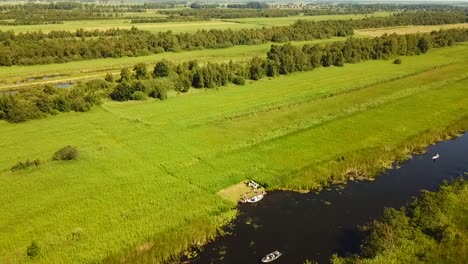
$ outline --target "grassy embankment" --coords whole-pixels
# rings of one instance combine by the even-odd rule
[[[111,256],[107,261],[125,260],[132,263],[158,261],[212,237],[221,223],[232,216],[231,203],[220,198],[215,193],[245,179],[254,179],[272,188],[313,188],[332,180],[339,180],[349,176],[348,172],[370,176],[378,169],[422,146],[444,138],[448,135],[468,128],[468,93],[467,89],[468,43],[449,48],[431,50],[429,54],[402,58],[403,64],[395,65],[390,61],[370,61],[343,67],[321,68],[314,71],[253,82],[241,87],[233,86],[188,95],[174,96],[163,102],[155,101],[118,103],[110,102],[88,113],[69,113],[18,124],[0,123],[0,137],[6,139],[0,142],[0,193],[2,235],[0,239],[0,263],[27,263],[26,249],[34,239],[42,250],[35,263],[89,263]],[[77,146],[81,152],[80,160],[69,162],[49,162],[54,151],[68,144]],[[13,172],[9,170],[17,161],[38,158],[44,160],[44,164],[36,168]]]

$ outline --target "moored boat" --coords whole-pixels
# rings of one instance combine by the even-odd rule
[[[264,196],[263,194],[259,194],[259,195],[254,196],[246,200],[249,203],[255,203],[261,200],[261,198],[262,200]]]
[[[268,263],[273,261],[279,258],[282,254],[282,253],[278,251],[275,251],[271,253],[262,258],[261,262],[262,261],[264,263]]]

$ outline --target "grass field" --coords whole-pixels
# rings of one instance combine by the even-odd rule
[[[62,24],[40,25],[28,25],[10,26],[0,25],[0,31],[12,30],[18,33],[32,31],[36,31],[40,30],[44,32],[49,32],[53,30],[59,30],[74,31],[80,28],[88,30],[93,30],[97,29],[102,30],[113,28],[129,29],[134,26],[139,29],[146,30],[153,32],[158,32],[170,30],[175,33],[184,32],[195,32],[202,29],[208,30],[213,29],[226,29],[230,28],[236,30],[247,28],[255,28],[286,25],[292,24],[299,19],[315,20],[313,21],[336,19],[350,19],[348,18],[359,19],[370,15],[327,15],[325,16],[294,16],[281,18],[263,18],[231,19],[213,19],[209,21],[197,21],[179,22],[159,23],[137,24],[131,24],[131,19],[88,20],[82,21],[66,21]],[[387,16],[391,14],[387,12],[374,13],[374,16]]]
[[[132,67],[138,63],[146,63],[152,67],[158,60],[165,59],[178,63],[189,60],[197,59],[200,62],[227,62],[230,60],[237,62],[242,62],[250,59],[256,56],[265,57],[267,52],[270,48],[272,43],[247,46],[246,45],[220,49],[194,50],[196,51],[170,52],[138,57],[109,58],[101,59],[42,65],[24,66],[0,67],[0,90],[22,87],[40,83],[53,83],[83,79],[102,77],[108,72],[119,73],[122,68],[127,67]],[[310,41],[290,42],[294,45],[299,45],[321,43],[344,40],[345,38],[334,37],[334,38]],[[26,81],[29,79],[36,79],[33,81]],[[42,77],[48,76],[45,81]]]
[[[222,21],[230,21],[250,25],[267,26],[265,27],[274,26],[285,26],[293,24],[296,20],[301,19],[314,21],[333,20],[362,19],[368,17],[381,17],[390,16],[393,12],[377,12],[372,14],[366,15],[361,14],[353,15],[332,15],[310,16],[296,16],[282,17],[260,18],[253,18],[231,19],[226,19]]]
[[[129,264],[154,262],[187,249],[189,245],[203,242],[212,237],[219,225],[233,216],[232,203],[221,199],[216,193],[246,179],[254,179],[272,188],[312,188],[330,180],[330,170],[337,167],[336,157],[346,157],[344,164],[353,170],[364,156],[375,165],[382,166],[389,163],[391,156],[379,156],[432,129],[440,129],[460,121],[468,115],[467,69],[468,65],[468,42],[448,48],[431,50],[428,54],[403,58],[400,66],[384,60],[315,70],[246,84],[182,95],[174,95],[164,102],[156,101],[117,103],[108,102],[88,113],[68,113],[19,124],[0,123],[0,146],[0,201],[2,208],[0,215],[0,263],[27,263],[26,249],[34,239],[41,248],[40,256],[32,263],[92,263],[108,256],[111,263],[124,257]],[[54,151],[68,144],[77,146],[81,154],[77,161],[65,162],[49,161]],[[17,162],[26,159],[42,159],[44,164],[36,168],[13,172],[9,169]]]
[[[407,26],[395,27],[385,28],[365,29],[355,30],[355,35],[360,36],[375,37],[380,36],[384,34],[394,34],[392,33],[401,34],[426,33],[433,31],[437,31],[441,29],[462,28],[468,28],[468,23],[461,23],[459,24],[436,25],[424,26]]]

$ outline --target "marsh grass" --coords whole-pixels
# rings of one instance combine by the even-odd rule
[[[457,137],[468,131],[468,116],[464,116],[447,127],[427,130],[417,135],[410,137],[403,142],[395,146],[387,145],[372,148],[364,149],[336,157],[336,159],[319,164],[315,164],[292,173],[288,176],[294,179],[284,187],[287,189],[309,190],[323,187],[332,184],[343,183],[349,180],[371,180],[387,169],[390,169],[411,158],[413,154],[422,154],[428,146],[439,142]],[[322,178],[320,182],[306,183],[310,178]],[[283,186],[278,189],[283,189]]]

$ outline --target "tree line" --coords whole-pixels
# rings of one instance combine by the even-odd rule
[[[161,14],[172,15],[176,15],[182,17],[202,17],[206,18],[227,19],[245,18],[262,17],[280,17],[295,16],[300,14],[304,11],[300,10],[286,9],[270,9],[240,8],[235,9],[233,8],[229,8],[225,9],[221,8],[202,8],[200,9],[191,9],[169,10],[164,10],[160,11]]]
[[[352,34],[352,28],[344,24],[324,22],[309,22],[307,23],[296,23],[291,26],[255,29],[242,29],[238,31],[228,30],[200,30],[195,33],[184,33],[174,34],[170,31],[166,32],[152,33],[148,31],[142,31],[135,28],[128,30],[113,30],[104,32],[100,35],[94,31],[90,32],[82,30],[76,32],[83,37],[75,38],[65,33],[56,31],[47,34],[37,33],[19,34],[15,36],[10,32],[0,32],[0,66],[44,64],[98,58],[132,56],[139,56],[170,51],[228,47],[236,45],[251,45],[269,42],[280,42],[328,38],[335,36],[347,36]],[[86,36],[94,36],[98,34],[99,38],[86,38]],[[63,34],[66,38],[59,38]],[[46,38],[51,36],[55,38]]]
[[[436,31],[429,34],[386,35],[370,39],[349,37],[346,41],[326,44],[307,45],[297,47],[290,44],[278,45],[273,45],[264,58],[255,57],[245,64],[231,62],[227,63],[213,63],[201,64],[196,61],[190,61],[177,64],[164,60],[158,61],[153,69],[148,69],[147,64],[139,63],[133,69],[123,68],[117,81],[112,74],[108,74],[104,80],[93,80],[69,89],[62,89],[50,87],[23,90],[13,93],[0,95],[0,118],[12,122],[21,122],[31,119],[40,118],[48,114],[71,111],[87,111],[94,105],[99,104],[102,98],[109,98],[116,101],[139,100],[145,100],[149,97],[165,100],[167,96],[167,91],[172,90],[186,93],[189,89],[214,88],[231,84],[244,85],[246,79],[257,80],[262,78],[288,74],[299,71],[309,71],[319,67],[342,66],[347,63],[356,63],[367,60],[386,59],[406,55],[416,55],[426,53],[429,49],[449,46],[468,40],[468,29],[451,29]]]
[[[245,84],[245,79],[256,80],[266,77],[274,77],[280,75],[285,75],[299,71],[308,71],[319,67],[342,66],[347,63],[356,63],[367,60],[388,59],[400,56],[425,54],[429,49],[451,46],[458,42],[468,41],[468,29],[450,29],[448,30],[435,31],[429,34],[386,35],[371,39],[350,37],[345,42],[335,42],[327,44],[306,45],[299,47],[290,44],[278,45],[272,45],[265,58],[253,58],[247,64],[232,63],[214,63],[200,64],[195,61],[186,62],[176,65],[164,60],[157,62],[155,67],[150,74],[145,65],[140,64],[134,68],[135,74],[130,74],[126,68],[122,73],[120,81],[125,81],[127,88],[124,96],[117,96],[113,98],[122,101],[132,99],[132,93],[138,91],[145,91],[145,89],[137,88],[138,81],[154,78],[165,80],[165,88],[176,90],[180,92],[185,92],[192,88],[212,88],[224,86],[230,83],[241,85]],[[148,91],[147,95],[151,96]]]
[[[153,33],[136,29],[122,30],[92,31],[78,30],[74,33],[67,33],[63,31],[56,31],[49,33],[29,33],[16,35],[12,32],[0,32],[0,66],[46,64],[100,58],[130,56],[139,56],[170,51],[228,47],[238,45],[252,45],[273,42],[278,43],[292,41],[299,41],[328,38],[336,36],[342,37],[351,36],[355,28],[365,28],[407,25],[426,25],[452,23],[460,23],[466,21],[466,16],[451,12],[420,12],[398,14],[390,17],[376,18],[375,17],[357,20],[346,20],[316,21],[298,20],[293,25],[268,28],[246,29],[235,31],[230,29],[222,30],[200,30],[195,33],[181,33],[175,34],[170,31],[165,32]],[[86,38],[91,36],[99,38]]]
[[[87,112],[95,105],[101,104],[103,98],[107,98],[112,85],[102,80],[93,80],[69,89],[62,89],[51,86],[47,86],[40,88],[31,88],[5,93],[0,93],[0,120],[5,120],[12,123],[17,123],[29,120],[42,118],[48,115],[54,115],[63,112],[68,112],[72,111],[79,112]]]
[[[160,23],[177,22],[198,21],[206,21],[211,19],[207,17],[202,17],[188,16],[186,17],[182,16],[170,15],[166,17],[145,18],[135,18],[131,20],[132,25],[133,24],[152,23]]]

